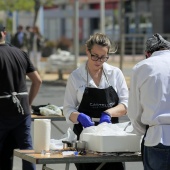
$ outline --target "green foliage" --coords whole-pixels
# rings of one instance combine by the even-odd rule
[[[21,10],[30,11],[34,9],[34,0],[0,0],[0,10],[10,11],[14,11],[16,10],[20,11]]]
[[[8,30],[8,32],[12,32],[12,19],[8,18],[7,17],[6,24],[6,30]]]
[[[42,4],[40,5],[51,6],[53,4],[54,0],[0,0],[0,10],[7,11],[15,11],[15,10],[19,11],[23,10],[21,11],[34,11],[36,2],[40,2]]]
[[[13,0],[18,2],[14,4],[13,9],[20,11],[20,10],[29,11],[33,11],[34,7],[34,1],[32,0]]]
[[[26,11],[33,12],[33,11],[35,12],[34,17],[34,25],[37,19],[37,16],[39,9],[41,5],[44,6],[49,6],[53,5],[54,0],[0,0],[0,12],[1,10],[4,11],[10,12],[17,11]]]
[[[54,4],[54,0],[44,0],[44,3],[42,3],[46,6],[52,6]]]

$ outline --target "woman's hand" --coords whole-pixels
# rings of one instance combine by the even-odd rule
[[[99,123],[100,124],[104,122],[111,123],[111,116],[108,114],[104,112],[102,112],[101,117]]]
[[[78,115],[78,119],[77,117],[78,123],[79,121],[82,125],[82,126],[86,128],[87,127],[94,126],[94,122],[92,122],[91,118],[87,115],[83,113],[81,113]]]

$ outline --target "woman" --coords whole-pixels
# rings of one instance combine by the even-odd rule
[[[105,62],[109,59],[109,54],[112,50],[111,47],[111,43],[109,39],[106,35],[100,33],[96,33],[87,40],[86,45],[86,53],[88,58],[87,62],[77,69],[73,71],[69,77],[66,88],[65,96],[64,101],[64,114],[68,123],[74,123],[74,131],[78,138],[83,128],[89,127],[95,125],[105,122],[110,123],[118,123],[118,117],[126,114],[126,111],[128,99],[128,89],[123,75],[120,69],[110,65]],[[108,163],[103,166],[102,170],[106,169],[109,170],[123,170],[123,166],[122,163]],[[93,170],[97,168],[100,164],[76,164],[77,170]],[[100,118],[99,122],[93,122],[91,118]]]
[[[36,68],[37,69],[41,68],[40,67],[41,55],[42,46],[43,42],[43,38],[41,34],[40,33],[39,29],[36,25],[35,27],[34,25],[33,30],[30,35],[30,58],[32,62]]]

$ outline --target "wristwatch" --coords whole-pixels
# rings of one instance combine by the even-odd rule
[[[111,117],[110,113],[108,111],[104,111],[102,112],[110,116]]]

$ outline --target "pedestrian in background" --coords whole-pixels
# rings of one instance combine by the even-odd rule
[[[39,69],[40,65],[41,57],[41,52],[43,44],[43,38],[40,32],[38,27],[36,25],[35,27],[34,25],[33,30],[31,34],[30,40],[31,44],[30,51],[30,58],[36,69]]]
[[[109,59],[109,55],[113,50],[109,38],[105,35],[100,33],[96,33],[89,38],[86,43],[86,47],[87,61],[77,69],[72,72],[69,77],[67,83],[64,100],[64,105],[63,112],[65,116],[68,123],[74,124],[73,130],[79,139],[80,134],[84,128],[100,124],[104,122],[111,123],[118,123],[118,117],[125,115],[128,101],[128,88],[123,75],[120,69],[116,67],[110,65],[105,62]],[[106,163],[100,170],[124,170],[122,162],[116,162],[114,163]],[[100,163],[87,164],[75,164],[78,170],[93,170],[97,168],[100,164]],[[92,118],[99,118],[99,122],[93,122]]]
[[[32,32],[32,27],[30,26],[26,26],[25,31],[26,38],[25,45],[28,55],[29,57],[32,45],[32,38],[31,40]]]
[[[11,41],[12,45],[13,45],[18,48],[24,50],[25,50],[24,46],[25,48],[26,39],[26,35],[23,29],[23,27],[24,26],[20,25],[17,27],[17,31],[12,39],[12,43]]]
[[[128,115],[133,125],[135,132],[140,135],[144,135],[141,149],[143,157],[144,170],[170,170],[170,107],[170,42],[166,41],[160,34],[156,34],[147,40],[146,45],[146,59],[140,62],[134,66],[133,71],[131,78],[130,93],[128,108]]]
[[[15,141],[18,149],[22,149],[31,150],[33,149],[32,144],[32,140],[30,131],[31,127],[31,105],[34,99],[37,94],[41,84],[41,80],[40,77],[30,61],[28,55],[23,51],[15,47],[5,44],[5,36],[6,34],[4,25],[0,25],[0,170],[6,170],[6,166],[9,162],[8,163],[9,158],[4,160],[4,156],[6,158],[11,155],[7,152],[3,152],[4,147],[10,146],[10,141],[7,141],[8,145],[6,144],[6,140],[9,136],[9,134],[12,138],[11,142]],[[35,165],[23,160],[23,170],[35,170]],[[26,83],[26,76],[28,76],[32,83],[28,94]]]

